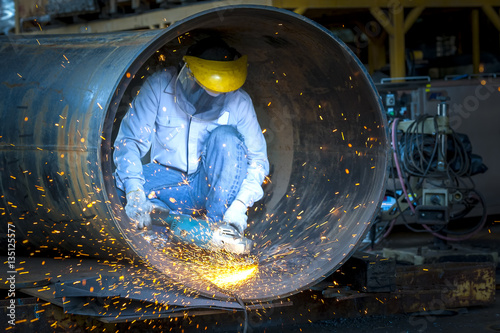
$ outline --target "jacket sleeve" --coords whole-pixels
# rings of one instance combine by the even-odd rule
[[[248,207],[252,207],[254,203],[262,198],[264,194],[262,187],[262,183],[269,172],[269,163],[267,155],[267,148],[265,139],[260,126],[250,97],[246,93],[242,91],[242,97],[238,104],[238,110],[239,118],[237,122],[237,129],[243,136],[245,144],[247,148],[247,160],[248,158],[247,175],[235,199],[242,201]]]
[[[134,99],[127,113],[123,119],[115,142],[114,161],[116,168],[115,174],[117,187],[123,190],[127,193],[138,190],[143,190],[144,179],[141,158],[144,157],[151,147],[152,135],[154,129],[156,116],[160,100],[161,84],[160,76],[161,71],[147,78],[136,97]]]

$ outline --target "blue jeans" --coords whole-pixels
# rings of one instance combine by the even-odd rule
[[[193,174],[188,175],[183,172],[155,163],[150,163],[143,166],[143,174],[146,180],[144,187],[147,196],[152,197],[154,191],[154,198],[150,200],[157,205],[165,207],[176,213],[185,214],[206,214],[208,221],[221,221],[226,210],[235,198],[247,173],[247,149],[239,132],[233,126],[223,125],[213,130],[209,136],[205,145],[198,168]]]

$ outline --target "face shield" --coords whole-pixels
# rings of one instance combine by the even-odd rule
[[[203,87],[199,84],[186,64],[182,68],[177,77],[174,88],[175,94],[175,101],[179,108],[191,117],[195,118],[202,121],[212,121],[217,119],[220,115],[224,105],[226,94],[213,92]]]
[[[176,102],[182,110],[191,116],[204,121],[212,121],[219,117],[225,102],[226,93],[234,91],[240,88],[245,82],[247,75],[247,56],[243,56],[235,60],[229,61],[220,61],[208,60],[192,56],[185,56],[183,59],[185,63],[177,78],[175,86],[175,92]]]

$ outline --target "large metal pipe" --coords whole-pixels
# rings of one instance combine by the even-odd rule
[[[2,77],[0,88],[0,146],[1,232],[6,234],[6,221],[16,225],[18,243],[25,239],[35,247],[45,246],[54,247],[76,254],[110,258],[131,258],[144,260],[159,272],[205,295],[221,298],[229,297],[224,290],[218,289],[191,265],[166,257],[158,251],[132,226],[117,198],[113,178],[112,150],[113,138],[129,103],[146,76],[160,66],[178,63],[186,47],[205,35],[218,34],[249,57],[249,76],[244,88],[252,97],[267,140],[271,169],[270,182],[265,185],[265,197],[249,214],[249,231],[257,246],[252,254],[259,262],[258,274],[231,290],[232,295],[248,301],[273,299],[295,293],[322,279],[341,265],[352,254],[372,220],[383,191],[388,151],[385,121],[375,88],[360,62],[344,44],[318,24],[291,12],[270,7],[250,6],[232,6],[200,13],[162,30],[126,32],[94,35],[3,37],[0,49]]]

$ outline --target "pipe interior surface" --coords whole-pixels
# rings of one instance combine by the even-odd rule
[[[15,223],[20,234],[34,244],[54,244],[69,251],[107,258],[111,255],[144,259],[159,272],[207,296],[224,299],[236,296],[244,301],[266,301],[295,293],[323,279],[345,262],[362,239],[375,214],[384,189],[388,150],[385,119],[377,92],[361,63],[345,45],[321,26],[299,15],[270,7],[250,6],[231,6],[194,15],[163,30],[86,36],[41,37],[38,41],[20,38],[9,45],[2,44],[2,54],[18,46],[18,58],[54,56],[50,62],[41,65],[32,60],[18,63],[10,56],[6,66],[11,66],[10,73],[0,90],[0,97],[10,101],[15,114],[1,106],[3,136],[0,140],[4,218]],[[113,178],[112,145],[121,120],[145,78],[159,68],[179,63],[187,47],[197,40],[210,35],[218,35],[242,53],[248,55],[249,73],[244,88],[251,96],[267,142],[270,171],[263,198],[250,209],[248,235],[257,243],[251,254],[258,264],[258,271],[246,281],[227,290],[216,286],[192,263],[167,257],[144,238],[144,234],[135,229],[127,217],[117,196]]]

